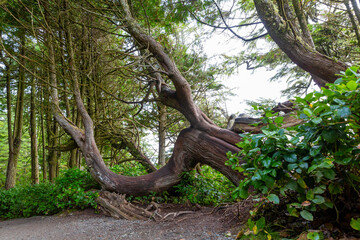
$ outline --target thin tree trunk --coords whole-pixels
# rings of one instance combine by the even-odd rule
[[[349,15],[350,20],[352,24],[353,29],[355,32],[357,40],[358,46],[360,46],[360,36],[359,29],[357,25],[356,20],[353,14],[352,10],[350,6],[349,0],[345,0],[344,3],[346,7],[348,15]]]
[[[159,115],[159,130],[158,128],[159,134],[159,148],[158,163],[160,166],[164,166],[166,163],[166,158],[165,154],[166,146],[166,114],[167,116],[166,108],[164,105],[160,104],[158,105]]]
[[[55,52],[52,34],[50,32],[48,35],[48,47],[50,64],[50,74],[49,72],[51,82],[56,82],[57,80],[56,70],[55,63]],[[49,174],[49,179],[52,183],[53,182],[57,175],[58,169],[58,155],[57,151],[51,150],[50,149],[48,158]],[[58,128],[57,123],[54,118],[49,124],[48,122],[48,141],[50,146],[53,147],[57,146],[59,141],[58,140]]]
[[[39,184],[39,168],[37,138],[36,115],[35,98],[35,78],[33,78],[31,84],[31,90],[30,111],[30,128],[31,148],[31,175],[32,183],[35,184]]]
[[[14,132],[11,136],[12,136],[11,141],[9,141],[9,156],[6,176],[5,187],[7,189],[14,187],[16,182],[16,176],[17,164],[20,151],[21,147],[21,143],[23,123],[23,116],[25,84],[25,73],[23,67],[19,65],[19,79],[16,105],[14,125]],[[20,59],[19,61],[22,66],[26,62],[24,61],[25,49],[25,32],[21,32],[20,39],[21,44],[20,49]],[[6,107],[10,107],[8,110],[8,114],[11,114],[11,104]],[[7,98],[8,102],[11,97],[11,95],[8,95]],[[11,94],[9,90],[6,94]],[[8,124],[12,122],[8,121]]]
[[[44,105],[44,97],[43,88],[41,88],[41,110],[42,110],[40,114],[41,129],[42,143],[42,165],[43,181],[45,182],[47,179],[47,173],[46,156],[46,147],[45,149],[46,141],[45,134],[44,115],[45,110]]]
[[[359,24],[360,24],[360,10],[358,5],[356,1],[357,0],[351,0],[352,5],[357,19]]]
[[[302,34],[305,41],[314,49],[315,49],[315,47],[311,34],[307,25],[308,24],[307,21],[306,16],[305,16],[301,5],[301,1],[299,0],[292,0],[293,5],[297,19],[298,19]]]
[[[57,177],[58,159],[58,155],[57,151],[51,150],[50,149],[49,154],[47,160],[48,164],[49,176],[49,180],[50,182],[54,182],[55,178]],[[54,147],[58,145],[58,128],[57,123],[54,119],[48,123],[48,142],[51,147]]]

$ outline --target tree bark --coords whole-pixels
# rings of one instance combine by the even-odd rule
[[[355,18],[352,11],[349,0],[344,0],[344,3],[346,7],[347,11],[348,14],[353,27],[353,29],[355,33],[357,39],[357,43],[359,47],[360,45],[360,35],[358,26]]]
[[[328,82],[334,82],[337,78],[336,74],[340,74],[340,71],[345,71],[347,67],[344,63],[336,61],[318,52],[314,49],[300,37],[296,35],[295,31],[292,31],[292,26],[290,22],[279,14],[272,1],[264,0],[254,0],[255,6],[258,14],[260,18],[271,37],[283,52],[298,66],[316,77],[314,80],[318,86],[323,87]]]
[[[33,78],[31,84],[31,89],[30,110],[30,128],[31,148],[31,175],[32,183],[34,184],[38,184],[39,182],[39,163],[38,158],[37,137],[36,117],[35,96],[35,78]]]
[[[352,5],[357,19],[359,24],[360,24],[360,10],[357,2],[355,1],[357,0],[351,0]]]
[[[127,27],[126,30],[138,41],[141,46],[147,47],[163,68],[167,73],[170,79],[174,84],[176,91],[169,89],[166,85],[162,85],[160,94],[163,103],[176,109],[186,116],[190,123],[191,127],[182,131],[179,136],[175,144],[172,156],[167,164],[157,171],[144,176],[130,177],[118,175],[112,172],[106,167],[99,150],[95,142],[93,126],[92,120],[87,112],[81,97],[78,83],[74,77],[74,90],[75,98],[78,110],[81,115],[84,127],[84,131],[75,126],[63,116],[60,110],[57,95],[56,86],[56,79],[52,79],[52,98],[54,105],[54,114],[57,121],[66,132],[71,135],[83,153],[87,165],[93,178],[99,182],[105,190],[134,195],[140,195],[155,191],[163,191],[167,189],[180,181],[182,173],[191,169],[199,162],[206,164],[221,172],[235,184],[238,184],[242,177],[240,173],[233,170],[224,164],[227,159],[226,155],[227,151],[236,152],[240,150],[235,144],[240,141],[240,137],[233,132],[218,127],[196,106],[192,99],[190,86],[170,58],[164,51],[161,45],[152,38],[144,33],[132,17],[126,1],[120,1],[125,13],[124,18]],[[67,38],[68,38],[69,47],[68,48],[71,61],[75,60],[71,42],[71,31]]]
[[[51,150],[49,150],[47,158],[48,168],[48,173],[49,180],[50,182],[54,182],[54,181],[57,176],[58,160],[58,156],[57,151]],[[58,129],[57,122],[53,120],[50,120],[48,124],[48,144],[53,147],[58,145]]]
[[[43,178],[42,176],[44,183],[47,179],[47,174],[46,155],[46,151],[45,147],[46,143],[45,131],[44,116],[45,109],[44,104],[44,96],[43,89],[41,89],[41,109],[42,111],[40,115],[41,129],[42,150],[42,165],[41,163],[42,168]]]
[[[14,187],[16,182],[16,174],[18,158],[20,153],[23,123],[24,94],[25,90],[25,71],[23,67],[25,63],[24,59],[25,53],[25,32],[20,32],[20,39],[21,47],[20,45],[19,76],[17,99],[15,113],[14,128],[13,133],[9,135],[9,154],[7,170],[6,175],[5,188],[9,189]],[[8,115],[11,114],[11,106],[9,103],[7,106],[8,116],[10,120],[8,120],[8,127],[11,126],[11,116]],[[8,85],[9,90],[7,92],[7,101],[9,102],[11,98],[10,85]],[[9,129],[11,132],[11,127]]]
[[[49,73],[50,81],[53,82],[57,82],[56,72],[55,61],[55,53],[53,35],[50,33],[47,34],[48,39],[47,40],[49,55]],[[57,151],[51,150],[50,149],[49,154],[47,159],[48,165],[49,173],[49,177],[50,183],[54,181],[57,175],[58,169],[58,155]],[[57,146],[59,141],[58,140],[58,128],[57,123],[54,118],[54,120],[49,122],[48,125],[48,142],[51,147]],[[57,94],[55,98],[58,98]]]
[[[167,116],[166,108],[163,104],[159,104],[158,107],[159,112],[158,123],[158,127],[159,135],[158,133],[159,143],[158,165],[163,166],[166,164],[166,158],[165,154],[166,146],[166,114]]]

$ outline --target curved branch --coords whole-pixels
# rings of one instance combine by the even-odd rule
[[[262,0],[253,0],[259,16],[271,37],[279,47],[293,62],[306,71],[318,77],[313,80],[320,86],[325,86],[325,82],[319,82],[318,79],[323,79],[329,82],[333,82],[337,79],[336,75],[340,73],[340,71],[345,71],[347,67],[344,63],[336,61],[320,53],[315,50],[301,38],[293,35],[286,22],[278,13],[272,1]]]
[[[144,33],[140,26],[132,16],[127,2],[126,0],[120,0],[120,3],[123,9],[124,13],[124,21],[126,24],[126,29],[134,38],[139,44],[145,47],[150,51],[167,73],[169,78],[173,83],[175,87],[176,91],[174,97],[179,103],[182,107],[181,111],[189,121],[192,126],[196,126],[201,125],[202,121],[201,112],[199,108],[195,104],[192,98],[190,85],[182,75],[172,60],[165,52],[162,46],[154,39],[148,35]]]
[[[216,2],[217,1],[213,0],[212,1],[215,5],[219,13],[222,20],[226,27],[224,28],[227,29],[233,34],[233,35],[242,40],[246,42],[254,41],[255,40],[263,37],[267,35],[268,35],[268,33],[262,34],[258,36],[256,36],[252,38],[247,39],[242,37],[232,30],[232,28],[228,26],[220,8]]]

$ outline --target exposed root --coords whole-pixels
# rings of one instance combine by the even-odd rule
[[[152,202],[147,208],[143,208],[138,206],[136,206],[131,203],[127,202],[125,198],[125,194],[119,194],[106,191],[102,191],[96,201],[99,205],[101,210],[107,215],[109,215],[115,218],[121,219],[134,220],[147,220],[151,219],[157,221],[164,221],[173,220],[178,217],[187,214],[191,214],[196,212],[193,211],[183,211],[167,213],[166,215],[162,215],[158,212],[160,212],[160,207],[158,203]],[[154,209],[154,212],[150,212],[151,209]]]
[[[100,209],[105,213],[115,218],[120,218],[130,220],[147,220],[153,217],[153,213],[150,212],[145,209],[136,206],[126,201],[125,194],[120,194],[104,191],[100,193],[100,196],[95,201],[100,205]]]
[[[195,212],[193,211],[181,211],[179,212],[172,212],[165,215],[162,219],[162,220],[166,220],[166,218],[170,217],[168,216],[173,216],[172,219],[176,219],[175,218],[185,214],[192,214]]]

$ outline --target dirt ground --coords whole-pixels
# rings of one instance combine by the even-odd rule
[[[245,219],[248,212],[248,207],[240,204],[229,207],[223,207],[211,208],[169,204],[160,204],[159,213],[164,217],[162,220],[156,221],[151,220],[145,221],[132,221],[112,218],[101,214],[97,214],[91,209],[69,213],[64,213],[53,216],[40,216],[2,221],[0,223],[0,239],[4,240],[37,239],[35,240],[48,239],[54,240],[91,239],[99,239],[154,240],[221,240],[234,239],[242,224],[241,219]]]

